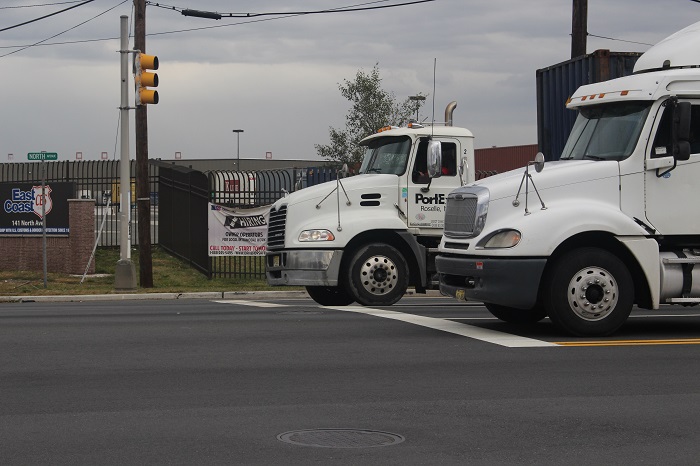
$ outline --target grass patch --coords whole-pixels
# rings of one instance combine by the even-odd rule
[[[95,260],[96,274],[87,276],[81,284],[82,276],[49,273],[47,277],[47,287],[44,288],[43,271],[0,271],[0,296],[66,295],[97,294],[114,294],[116,264],[119,259],[119,250],[115,248],[97,249]],[[173,292],[177,293],[214,291],[221,292],[228,291],[283,290],[279,287],[269,287],[264,279],[217,278],[210,280],[204,275],[181,260],[170,255],[158,247],[152,247],[153,288],[146,289],[138,287],[139,263],[139,253],[137,249],[132,250],[132,262],[134,262],[137,276],[137,293],[158,293]],[[295,289],[304,289],[300,287],[291,287]]]

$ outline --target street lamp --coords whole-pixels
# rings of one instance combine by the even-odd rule
[[[236,170],[240,171],[240,144],[239,146],[240,138],[240,133],[244,132],[244,130],[240,129],[234,129],[233,132],[237,134],[237,161]]]
[[[419,113],[420,102],[426,100],[426,97],[421,95],[416,95],[414,96],[409,96],[409,99],[416,102],[416,122],[419,122],[419,118],[418,111]]]

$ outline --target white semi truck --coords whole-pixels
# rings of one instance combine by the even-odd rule
[[[646,309],[658,309],[661,304],[700,304],[700,131],[700,23],[696,23],[653,46],[637,60],[633,75],[580,87],[567,102],[568,108],[578,111],[578,116],[559,161],[545,163],[541,154],[522,172],[511,171],[459,188],[448,196],[444,234],[436,262],[442,292],[462,300],[482,301],[495,317],[511,322],[536,322],[547,316],[564,331],[580,336],[612,334],[625,322],[634,304]]]
[[[444,124],[412,124],[404,128],[388,127],[362,140],[361,145],[365,147],[365,155],[358,175],[306,188],[288,195],[274,203],[270,213],[266,259],[266,274],[269,285],[304,286],[314,300],[323,305],[345,305],[355,302],[365,305],[390,305],[399,300],[411,285],[419,292],[438,287],[434,259],[442,233],[446,195],[461,185],[475,180],[473,136],[469,130],[452,126],[452,115],[457,103],[453,102],[446,107]],[[441,152],[441,165],[435,165],[437,151]]]

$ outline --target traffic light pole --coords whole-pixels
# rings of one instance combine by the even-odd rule
[[[136,289],[136,277],[134,265],[131,261],[130,248],[131,244],[130,235],[130,171],[129,148],[129,94],[128,87],[130,83],[128,66],[130,50],[128,50],[128,16],[120,16],[120,25],[121,91],[120,114],[120,226],[120,258],[116,265],[115,272],[115,291],[131,291]]]
[[[139,253],[139,270],[140,286],[144,288],[153,288],[153,283],[151,242],[150,226],[151,222],[151,212],[148,168],[149,164],[148,145],[147,105],[136,105],[135,114],[136,169],[136,184],[138,227]],[[134,48],[146,54],[146,26],[145,22],[146,8],[146,0],[134,0]]]

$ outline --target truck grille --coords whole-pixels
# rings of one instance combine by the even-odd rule
[[[474,229],[477,201],[476,197],[464,198],[456,198],[450,195],[447,200],[445,217],[444,232],[446,236],[455,237],[464,237],[472,234]]]
[[[447,199],[444,228],[444,236],[454,238],[471,238],[479,235],[485,223],[489,199],[489,193],[486,188],[476,187],[462,188],[449,194]]]
[[[287,212],[287,205],[282,205],[279,209],[275,210],[274,207],[270,212],[268,230],[267,249],[271,250],[276,249],[281,249],[284,247],[285,239],[285,231]]]

